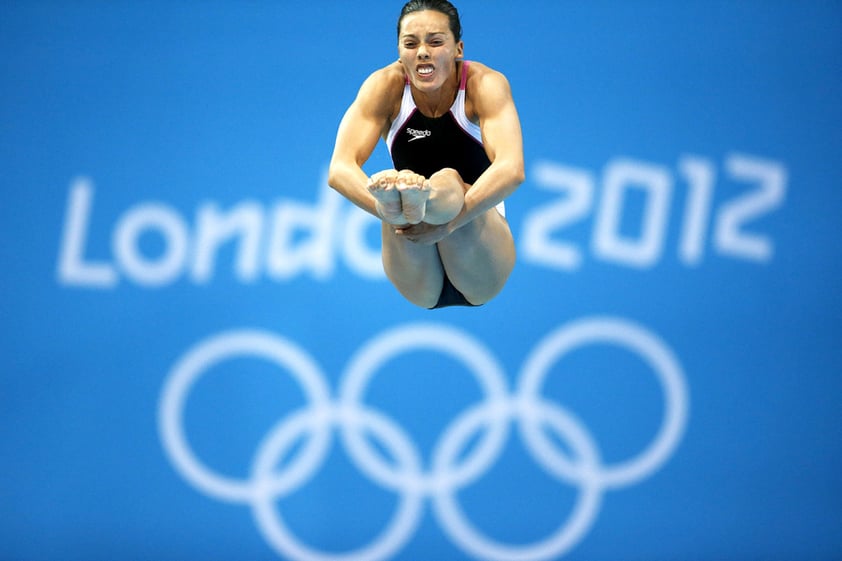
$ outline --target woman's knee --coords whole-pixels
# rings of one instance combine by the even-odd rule
[[[452,187],[461,189],[464,193],[468,188],[458,171],[452,168],[444,168],[432,174],[429,179],[431,185],[442,187]]]
[[[458,172],[450,168],[446,168],[434,173],[428,181],[430,188],[430,194],[426,208],[425,222],[436,225],[446,223],[454,219],[461,212],[464,205],[464,199],[467,188]]]

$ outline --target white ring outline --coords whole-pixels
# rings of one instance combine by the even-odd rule
[[[411,324],[384,332],[369,342],[354,355],[345,373],[339,393],[340,406],[345,411],[349,420],[353,421],[355,411],[361,410],[362,398],[369,382],[384,363],[401,353],[418,349],[439,351],[458,360],[474,374],[486,396],[485,405],[504,404],[508,398],[504,370],[483,345],[461,331],[440,324]],[[479,476],[480,472],[488,467],[504,444],[508,433],[508,424],[502,416],[490,429],[487,436],[475,448],[472,455],[455,474],[447,477],[437,473],[408,478],[389,469],[367,442],[364,435],[355,429],[355,423],[351,422],[342,425],[342,435],[348,451],[359,467],[382,486],[396,490],[420,488],[426,490],[463,485]]]
[[[487,538],[468,521],[450,490],[435,493],[433,505],[442,528],[458,546],[478,558],[493,561],[539,561],[557,558],[579,542],[594,522],[599,511],[603,487],[597,478],[586,478],[576,483],[580,486],[579,498],[571,513],[555,532],[546,538],[526,545],[516,546],[501,543]],[[528,410],[522,408],[514,401],[507,414],[522,419],[525,415],[542,418],[557,431],[567,437],[582,464],[581,470],[595,472],[600,462],[598,450],[591,437],[578,420],[563,409],[549,402],[539,400],[529,406]],[[444,464],[448,464],[474,430],[474,425],[482,423],[483,415],[476,414],[470,417],[462,415],[463,420],[450,435],[441,448],[446,451],[437,459]]]
[[[405,490],[394,516],[385,529],[366,546],[346,552],[327,554],[306,546],[290,532],[274,503],[276,498],[271,491],[257,494],[251,504],[256,524],[267,541],[280,555],[302,561],[377,561],[390,558],[405,545],[412,536],[422,516],[423,496],[419,490]],[[318,429],[322,427],[324,418],[308,410],[301,412],[284,425],[279,424],[276,431],[267,438],[263,447],[259,448],[253,466],[252,474],[260,489],[263,484],[274,488],[276,478],[272,469],[300,434],[309,428]],[[407,440],[401,432],[395,430],[395,424],[375,412],[361,411],[355,413],[354,422],[366,425],[389,445],[396,459],[407,465],[410,473],[420,473],[420,463],[413,447],[406,445]],[[338,410],[338,415],[330,419],[332,424],[341,424],[347,421]]]
[[[576,321],[556,329],[541,340],[521,371],[517,399],[525,404],[536,400],[548,371],[566,354],[577,347],[594,343],[612,343],[639,355],[651,367],[662,387],[665,405],[663,421],[655,437],[649,445],[632,459],[599,470],[599,478],[604,486],[611,488],[630,485],[650,475],[666,461],[681,439],[688,416],[688,394],[679,362],[663,342],[644,328],[625,320],[603,317],[593,317]],[[521,426],[525,441],[535,455],[547,469],[569,480],[590,477],[569,468],[569,463],[563,454],[557,453],[537,422],[526,416]]]
[[[328,409],[329,395],[325,378],[308,354],[300,350],[298,346],[276,335],[254,330],[222,332],[201,342],[178,361],[165,385],[159,409],[159,432],[164,447],[179,472],[190,482],[211,496],[230,502],[250,502],[256,498],[255,482],[239,480],[212,472],[194,455],[184,432],[183,414],[188,393],[204,372],[207,366],[237,356],[255,356],[266,359],[292,374],[302,386],[310,407],[318,411]],[[330,435],[326,426],[307,443],[300,457],[291,463],[290,470],[300,480],[304,474],[299,466],[312,464],[320,449],[326,449]],[[291,487],[291,476],[287,476],[287,480],[278,484],[283,487]]]

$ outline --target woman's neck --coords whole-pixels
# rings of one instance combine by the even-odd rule
[[[428,117],[435,118],[442,116],[449,111],[456,98],[459,87],[459,72],[462,64],[458,62],[454,66],[454,71],[450,77],[445,82],[441,88],[433,92],[426,93],[411,87],[414,102],[416,106],[422,114]]]

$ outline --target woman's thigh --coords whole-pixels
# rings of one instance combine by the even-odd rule
[[[453,285],[473,304],[482,304],[490,300],[501,291],[514,266],[515,260],[515,247],[511,231],[505,218],[495,209],[490,209],[485,214],[459,229],[438,244],[438,252],[442,265]]]
[[[382,259],[385,273],[401,294],[411,302],[425,308],[431,308],[437,304],[443,286],[444,272],[436,245],[425,246],[409,242],[406,238],[395,235],[393,227],[384,222],[382,226]]]

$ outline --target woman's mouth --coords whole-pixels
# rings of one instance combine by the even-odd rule
[[[427,78],[432,75],[434,71],[434,67],[431,65],[422,65],[417,67],[416,71],[418,75],[422,78]]]

